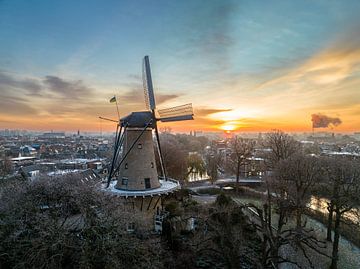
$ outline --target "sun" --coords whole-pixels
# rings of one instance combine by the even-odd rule
[[[232,124],[224,124],[226,125],[222,125],[220,128],[225,131],[227,132],[234,131],[236,128],[236,126]]]

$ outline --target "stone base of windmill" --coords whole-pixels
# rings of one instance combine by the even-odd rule
[[[141,222],[151,230],[161,234],[162,230],[162,222],[168,213],[164,211],[163,204],[164,201],[168,195],[180,189],[181,187],[178,181],[171,179],[166,180],[159,180],[160,184],[160,187],[152,189],[140,191],[133,191],[116,189],[117,181],[112,181],[109,188],[105,188],[105,184],[102,188],[103,191],[109,194],[117,196],[125,207],[124,206],[124,210],[130,211],[141,216]],[[130,220],[127,228],[130,233],[132,229],[138,228],[133,226]]]

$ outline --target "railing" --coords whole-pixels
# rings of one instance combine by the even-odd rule
[[[166,179],[168,180],[164,180],[163,177],[159,177],[160,187],[152,189],[135,191],[127,190],[115,189],[116,181],[111,182],[109,188],[103,190],[113,194],[126,197],[134,197],[134,198],[138,197],[155,196],[159,196],[165,194],[171,193],[181,188],[180,183],[176,180],[169,178]]]

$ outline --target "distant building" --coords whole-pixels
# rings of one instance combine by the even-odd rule
[[[103,163],[100,161],[95,161],[93,162],[88,162],[87,166],[89,167],[87,168],[93,169],[97,171],[99,171],[103,169]]]
[[[37,165],[31,165],[27,166],[24,166],[19,169],[19,172],[24,178],[32,181],[38,178],[40,174],[40,167]]]
[[[47,139],[65,139],[65,133],[63,132],[51,132],[49,133],[43,133],[42,138]]]
[[[28,156],[32,157],[36,156],[37,152],[36,149],[28,145],[27,145],[20,147],[20,155],[23,156]]]

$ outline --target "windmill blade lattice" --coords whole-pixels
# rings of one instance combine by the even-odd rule
[[[143,62],[143,68],[142,72],[143,80],[143,85],[145,98],[145,102],[147,109],[153,111],[156,107],[152,81],[150,65],[149,58],[148,56],[145,56]]]
[[[179,121],[186,120],[192,120],[193,118],[193,110],[192,105],[193,104],[190,103],[183,105],[169,108],[165,109],[158,110],[159,116],[160,114],[160,118],[159,120],[163,122]]]

